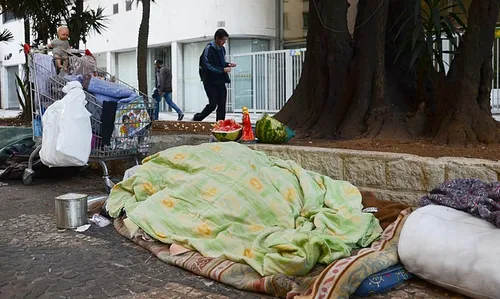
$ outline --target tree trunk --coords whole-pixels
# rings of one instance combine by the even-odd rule
[[[70,17],[72,24],[70,32],[70,40],[69,40],[72,47],[76,49],[79,49],[81,38],[83,34],[85,24],[83,23],[82,16],[84,11],[84,7],[83,0],[75,0],[74,6],[73,8],[75,12],[74,11],[74,16],[72,18]]]
[[[354,34],[355,46],[355,56],[350,66],[350,70],[348,80],[353,83],[349,88],[353,90],[348,92],[347,98],[350,104],[339,130],[340,136],[344,138],[351,138],[359,136],[365,133],[377,134],[387,113],[386,109],[389,103],[386,102],[386,94],[385,51],[387,14],[389,5],[389,1],[380,1],[361,0],[358,4],[358,14],[356,20],[356,29]],[[369,112],[372,116],[370,122],[365,122]]]
[[[137,67],[138,85],[139,91],[145,94],[148,94],[147,87],[147,67],[148,45],[149,26],[150,12],[150,8],[151,0],[141,0],[143,8],[141,23],[139,29],[138,41],[137,52]]]
[[[24,37],[25,43],[30,45],[31,43],[31,32],[30,19],[27,17],[25,17],[23,22],[24,28]]]
[[[397,50],[401,43],[400,39],[394,40],[396,24],[409,15],[407,7],[417,0],[392,0],[380,1],[360,0],[358,4],[358,13],[356,19],[356,26],[353,39],[348,32],[346,15],[348,6],[347,1],[310,1],[310,15],[306,57],[302,77],[293,95],[282,110],[276,115],[277,119],[297,130],[298,136],[318,138],[352,138],[364,135],[374,136],[384,134],[383,127],[406,137],[409,133],[400,126],[400,118],[405,116],[408,107],[417,107],[415,92],[416,80],[413,69],[409,67],[409,58],[403,57],[395,64]],[[402,30],[411,30],[409,24]]]
[[[341,121],[348,103],[343,101],[343,92],[348,67],[354,53],[352,39],[348,31],[346,16],[348,5],[346,1],[317,0],[308,2],[310,7],[309,32],[307,40],[307,49],[303,71],[301,78],[295,92],[279,113],[275,117],[295,129],[300,137],[301,133],[307,137],[311,132],[315,132],[315,137],[330,137],[335,133],[335,129]]]
[[[494,32],[499,12],[500,0],[474,0],[469,9],[467,30],[461,42],[448,75],[438,94],[436,115],[433,127],[436,142],[463,145],[480,142],[489,143],[497,142],[500,137],[496,122],[491,114],[490,97],[493,73],[492,66],[492,48],[494,40]]]
[[[36,31],[36,36],[35,43],[40,44],[46,44],[49,39],[52,38],[49,34],[49,26],[46,24],[41,24],[43,25],[38,25]]]
[[[421,136],[433,136],[436,141],[450,143],[493,142],[498,140],[497,125],[491,114],[490,95],[492,78],[491,53],[500,0],[474,0],[469,10],[469,22],[467,32],[447,75],[435,72],[426,77],[409,65],[412,53],[405,53],[396,60],[406,36],[412,36],[415,23],[403,21],[413,17],[416,0],[359,1],[355,32],[352,39],[348,32],[346,23],[347,1],[310,1],[310,15],[306,57],[301,79],[292,97],[275,117],[297,131],[299,137],[326,138],[354,138],[359,137],[404,139]]]
[[[22,112],[20,117],[24,119],[31,119],[32,117],[33,106],[31,89],[30,88],[31,83],[29,79],[30,77],[30,71],[28,61],[28,55],[23,52],[25,57],[24,72],[24,77],[23,79],[24,87],[27,91],[27,95],[24,99],[24,103],[20,103],[22,107]],[[24,28],[24,38],[26,44],[31,45],[31,32],[30,19],[27,17],[25,17],[23,22]]]

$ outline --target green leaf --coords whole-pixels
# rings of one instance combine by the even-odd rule
[[[405,39],[403,43],[399,49],[394,60],[394,63],[398,61],[399,58],[406,49],[406,45],[408,44],[409,40],[410,39]]]
[[[400,35],[403,30],[403,28],[404,30],[406,25],[411,19],[409,18],[406,20],[400,25],[398,30],[394,37],[394,40],[396,40]]]
[[[422,10],[421,19],[422,22],[427,22],[430,18],[430,14],[426,11],[428,10]]]
[[[411,57],[410,64],[410,68],[413,67],[423,48],[422,44],[419,44],[413,52],[412,59]]]
[[[466,25],[456,13],[450,13],[450,16],[460,25],[462,30],[465,30],[466,29]]]
[[[28,103],[27,98],[28,100],[28,95],[24,84],[20,77],[19,77],[17,73],[15,75],[16,79],[16,83],[18,87],[17,89],[16,87],[16,91],[18,98],[18,100],[24,112],[26,110],[26,106]],[[21,93],[18,91],[21,90]]]
[[[458,0],[454,0],[455,3],[456,1],[456,5],[461,8],[462,14],[464,14],[465,16],[467,20],[467,10],[463,2],[464,1]],[[464,27],[465,29],[465,26]]]
[[[422,30],[421,25],[417,25],[417,26],[413,32],[412,39],[411,49],[414,50],[417,42]]]
[[[455,5],[451,5],[440,8],[439,12],[441,13],[446,12],[450,9],[452,9],[458,6],[454,4]]]
[[[426,39],[425,37],[427,47],[427,51],[428,53],[432,53],[433,51],[433,40],[434,36],[433,33],[434,32],[428,31],[426,33]]]
[[[420,13],[422,10],[421,5],[421,1],[419,1],[417,0],[415,4],[414,19],[414,24],[416,25],[418,21],[420,14]]]
[[[388,31],[388,32],[392,32],[392,30],[393,30],[395,26],[399,25],[399,23],[403,16],[404,16],[408,9],[406,7],[401,14],[399,16],[394,22],[394,23]],[[408,22],[410,19],[409,17],[404,23]],[[396,39],[395,37],[394,39]]]
[[[434,56],[436,61],[437,61],[439,68],[438,67],[438,72],[445,72],[445,69],[442,55],[437,51],[439,50],[433,50]]]
[[[437,59],[441,61],[443,60],[443,50],[442,45],[443,47],[443,41],[441,37],[441,35],[437,35],[436,41],[437,49],[436,51],[434,48],[434,55],[437,55]]]
[[[458,46],[455,36],[456,34],[455,28],[454,27],[449,20],[450,19],[445,18],[444,21],[445,26],[443,28],[446,33],[447,37],[447,41],[448,39],[456,49]]]
[[[433,32],[437,35],[440,35],[441,33],[441,20],[439,11],[437,7],[433,7],[432,11],[433,27],[435,28],[435,32]]]
[[[13,34],[7,29],[4,29],[0,34],[0,42],[11,42],[14,38]]]
[[[426,0],[416,1],[414,7],[415,9],[413,18],[415,27],[409,32],[401,27],[397,30],[395,37],[404,40],[402,48],[397,53],[396,60],[400,57],[404,51],[410,51],[411,59],[411,66],[417,63],[423,69],[433,69],[444,73],[446,62],[442,56],[453,55],[458,47],[456,26],[452,26],[454,22],[452,18],[456,18],[458,23],[465,29],[465,23],[455,14],[448,14],[449,11],[453,9],[457,10],[457,6],[462,3],[455,1]],[[444,46],[448,46],[443,43],[449,43],[449,49],[443,50]],[[407,25],[407,22],[398,22],[398,27],[402,24]],[[401,37],[404,33],[408,36]],[[447,3],[442,5],[445,1]]]
[[[102,34],[102,32],[108,28],[107,25],[110,16],[104,15],[104,9],[103,7],[99,7],[95,10],[90,9],[84,12],[84,16],[83,17],[85,21],[86,25],[87,33],[94,31],[98,34]]]

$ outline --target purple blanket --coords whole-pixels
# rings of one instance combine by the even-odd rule
[[[500,182],[486,183],[477,179],[454,179],[456,180],[446,181],[428,194],[420,199],[420,206],[424,206],[432,204],[447,206],[459,210],[463,211],[492,223],[496,226],[500,228]]]

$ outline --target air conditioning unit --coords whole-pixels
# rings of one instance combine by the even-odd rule
[[[225,21],[217,21],[217,27],[225,27]]]

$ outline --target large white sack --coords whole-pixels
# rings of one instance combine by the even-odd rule
[[[91,127],[90,114],[85,107],[87,103],[82,86],[78,81],[71,81],[63,88],[63,92],[66,93],[65,97],[49,106],[42,117],[43,130],[42,143],[42,148],[40,152],[41,162],[50,167],[58,167],[81,166],[85,165],[88,161],[91,150],[92,131]]]
[[[475,298],[500,298],[500,229],[488,222],[465,213],[451,208],[435,205],[430,205],[425,207],[418,209],[409,216],[402,230],[398,247],[398,251],[401,261],[408,271],[432,283],[465,295]]]

